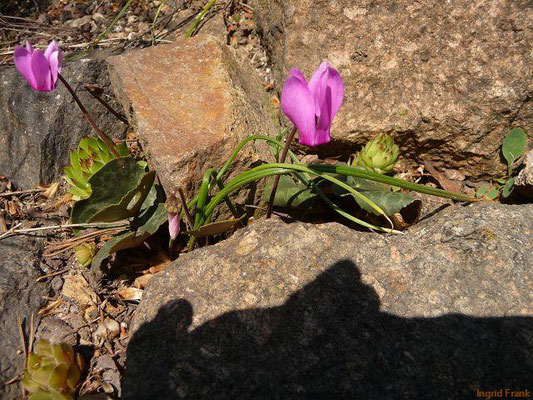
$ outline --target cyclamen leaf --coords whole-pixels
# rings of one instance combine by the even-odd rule
[[[145,172],[131,156],[114,159],[105,165],[88,180],[93,192],[89,198],[76,202],[73,208],[71,218],[72,223],[105,222],[111,222],[129,218],[136,215],[149,192],[155,179],[155,171]]]
[[[476,198],[483,198],[489,190],[490,189],[490,185],[484,185],[482,186],[481,186],[477,189],[475,194]]]
[[[507,162],[510,169],[513,162],[522,156],[522,154],[526,151],[527,141],[527,137],[523,129],[519,128],[513,128],[509,133],[504,140],[502,146],[502,152]]]
[[[164,224],[167,220],[167,213],[163,203],[158,203],[153,205],[149,208],[150,212],[143,214],[143,218],[139,221],[133,220],[132,225],[137,225],[144,223],[135,231],[125,231],[115,236],[105,243],[92,260],[91,269],[95,270],[100,268],[102,262],[112,254],[118,251],[136,247],[143,243],[152,235],[156,233],[160,226]],[[154,184],[154,187],[159,186]]]
[[[489,184],[485,184],[478,188],[475,194],[477,198],[485,198],[493,200],[498,196],[500,189],[499,187],[490,185]]]

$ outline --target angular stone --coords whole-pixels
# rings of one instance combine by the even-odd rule
[[[12,237],[0,241],[0,398],[8,400],[19,398],[21,392],[19,384],[4,384],[22,372],[24,363],[24,356],[16,352],[21,349],[21,341],[18,329],[18,317],[22,321],[26,335],[29,333],[29,324],[31,313],[34,313],[36,324],[38,320],[37,312],[43,301],[42,296],[49,294],[45,283],[37,283],[36,279],[41,275],[39,267],[40,261],[41,244],[37,241],[29,238],[19,237]]]
[[[204,171],[210,167],[220,168],[240,141],[250,134],[275,134],[274,114],[260,83],[249,68],[238,64],[231,50],[212,35],[199,35],[188,40],[134,51],[109,59],[112,82],[117,95],[126,110],[131,110],[129,117],[135,125],[151,165],[156,171],[167,193],[181,187],[190,195],[200,186]],[[237,159],[235,171],[241,171],[259,158],[269,157],[265,143],[258,143],[254,146],[246,146]]]
[[[500,387],[525,388],[533,379],[533,265],[533,205],[509,206],[487,203],[452,207],[417,225],[401,236],[389,236],[355,231],[336,223],[316,225],[297,222],[286,224],[278,220],[262,220],[238,232],[224,242],[183,255],[149,282],[132,322],[132,338],[129,344],[123,385],[124,399],[225,398],[427,398],[428,394],[439,399],[475,397],[476,389]]]
[[[0,151],[0,174],[5,175],[20,188],[32,188],[39,184],[51,183],[62,175],[64,167],[69,164],[68,149],[76,147],[83,136],[95,136],[95,133],[63,85],[59,83],[57,89],[52,92],[35,92],[14,67],[0,71]],[[65,64],[62,71],[64,77],[76,91],[81,100],[100,128],[112,137],[123,138],[125,125],[108,112],[101,104],[82,88],[82,83],[95,83],[104,87],[104,97],[115,109],[118,105],[110,98],[109,79],[104,61],[84,59],[79,61]]]
[[[526,154],[523,168],[515,179],[514,185],[519,194],[529,199],[533,199],[533,149]]]
[[[500,177],[506,170],[500,156],[500,146],[511,125],[524,127],[532,138],[533,114],[533,60],[531,53],[533,10],[528,0],[507,0],[482,3],[467,0],[414,2],[410,0],[391,1],[387,0],[254,0],[253,5],[258,29],[270,58],[279,88],[289,69],[298,66],[308,76],[326,59],[339,70],[346,84],[345,102],[334,122],[332,130],[333,144],[317,150],[348,153],[356,150],[370,138],[382,132],[391,133],[400,145],[404,159],[418,161],[430,161],[435,167],[460,168],[468,175],[475,177],[487,176]]]

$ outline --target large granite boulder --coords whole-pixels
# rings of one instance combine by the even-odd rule
[[[275,116],[261,82],[250,67],[238,62],[231,49],[216,36],[207,34],[169,44],[132,51],[109,59],[112,83],[117,96],[135,127],[151,165],[157,172],[162,184],[167,192],[174,192],[179,186],[190,196],[196,193],[205,172],[209,167],[220,168],[241,140],[252,134],[274,135],[276,131]],[[243,171],[256,161],[269,156],[268,145],[258,142],[256,146],[246,146],[237,158],[234,171]]]
[[[152,279],[134,316],[123,384],[123,399],[234,398],[285,399],[289,398],[452,399],[477,397],[476,391],[497,388],[525,390],[533,379],[533,205],[507,206],[492,204],[476,204],[468,207],[454,206],[415,226],[402,236],[389,236],[355,231],[336,223],[317,225],[296,222],[287,224],[279,220],[261,220],[239,231],[226,241],[183,255],[163,272]]]
[[[346,84],[346,98],[332,128],[333,144],[320,150],[349,153],[378,133],[390,132],[401,145],[404,160],[429,161],[436,167],[461,169],[468,175],[476,177],[503,175],[506,168],[500,157],[499,147],[510,126],[523,126],[531,137],[533,122],[533,59],[531,55],[533,8],[530,0],[510,0],[483,2],[464,0],[432,0],[419,2],[408,0],[254,0],[255,17],[262,40],[270,57],[275,76],[280,88],[289,68],[300,67],[307,76],[326,58],[339,70]]]
[[[13,66],[0,71],[0,147],[0,175],[5,175],[20,188],[32,188],[37,185],[51,183],[62,175],[64,167],[69,164],[68,149],[76,147],[83,136],[96,135],[64,86],[60,83],[54,92],[35,92]],[[100,128],[109,135],[116,138],[123,138],[125,125],[108,112],[101,104],[82,88],[82,83],[95,83],[104,87],[104,97],[112,106],[118,107],[110,96],[109,80],[105,61],[94,59],[85,59],[78,61],[64,64],[62,74],[74,89]]]
[[[0,398],[8,400],[19,398],[21,392],[20,387],[17,383],[9,385],[5,383],[10,381],[23,371],[24,357],[20,352],[21,348],[21,340],[18,328],[18,318],[23,323],[25,334],[29,335],[29,323],[32,312],[37,322],[37,312],[43,301],[42,296],[49,295],[45,283],[37,283],[36,279],[42,275],[39,268],[42,243],[31,238],[13,237],[0,241]]]

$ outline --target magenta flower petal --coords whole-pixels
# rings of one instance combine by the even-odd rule
[[[31,57],[31,66],[35,79],[36,85],[33,89],[40,91],[48,91],[52,90],[51,75],[48,61],[41,50],[37,49],[33,53]]]
[[[40,50],[34,50],[30,43],[26,42],[25,48],[21,47],[16,47],[14,54],[14,59],[16,67],[25,78],[35,91],[50,91],[56,88],[58,76],[61,70],[62,58],[61,50],[57,42],[53,41],[48,46],[44,53]]]
[[[289,73],[289,75],[294,77],[298,79],[307,85],[307,82],[305,77],[301,71],[297,68],[292,68]]]
[[[309,88],[314,96],[316,96],[317,87],[323,75],[327,70],[330,66],[328,62],[324,60],[320,65],[318,69],[314,72],[308,84]]]
[[[57,42],[53,40],[48,46],[44,54],[46,59],[48,60],[51,76],[52,85],[52,89],[55,89],[56,87],[58,72],[59,74],[61,70],[62,60],[62,53]]]
[[[281,107],[286,116],[295,124],[300,134],[300,143],[310,145],[313,141],[315,134],[315,115],[316,107],[315,100],[305,81],[305,77],[303,82],[297,73],[290,75],[286,80],[283,89],[281,99]]]
[[[169,233],[171,238],[174,239],[177,237],[180,231],[180,217],[179,213],[168,213]]]
[[[49,59],[52,53],[57,52],[60,50],[58,44],[54,39],[52,42],[50,42],[45,51],[44,54],[47,59]]]
[[[326,92],[326,96],[330,96],[330,101],[331,113],[330,124],[333,120],[333,119],[340,108],[342,104],[344,97],[344,86],[342,78],[336,69],[329,67],[327,70],[327,81],[326,85],[327,89]]]
[[[331,124],[342,103],[344,94],[344,86],[340,74],[326,62],[323,62],[313,74],[308,84],[299,69],[295,68],[291,70],[283,88],[281,104],[283,111],[296,126],[300,133],[300,143],[310,146],[316,146],[330,141],[330,134]],[[310,93],[311,100],[308,98]]]
[[[24,77],[30,84],[35,90],[36,87],[36,82],[31,65],[32,53],[26,49],[22,47],[16,47],[14,53],[14,59],[15,65],[17,69]]]

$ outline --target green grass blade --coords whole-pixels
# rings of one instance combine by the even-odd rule
[[[203,19],[212,6],[216,3],[216,0],[210,0],[206,5],[201,12],[197,15],[193,21],[191,26],[187,31],[185,36],[186,38],[190,38],[199,24]]]

